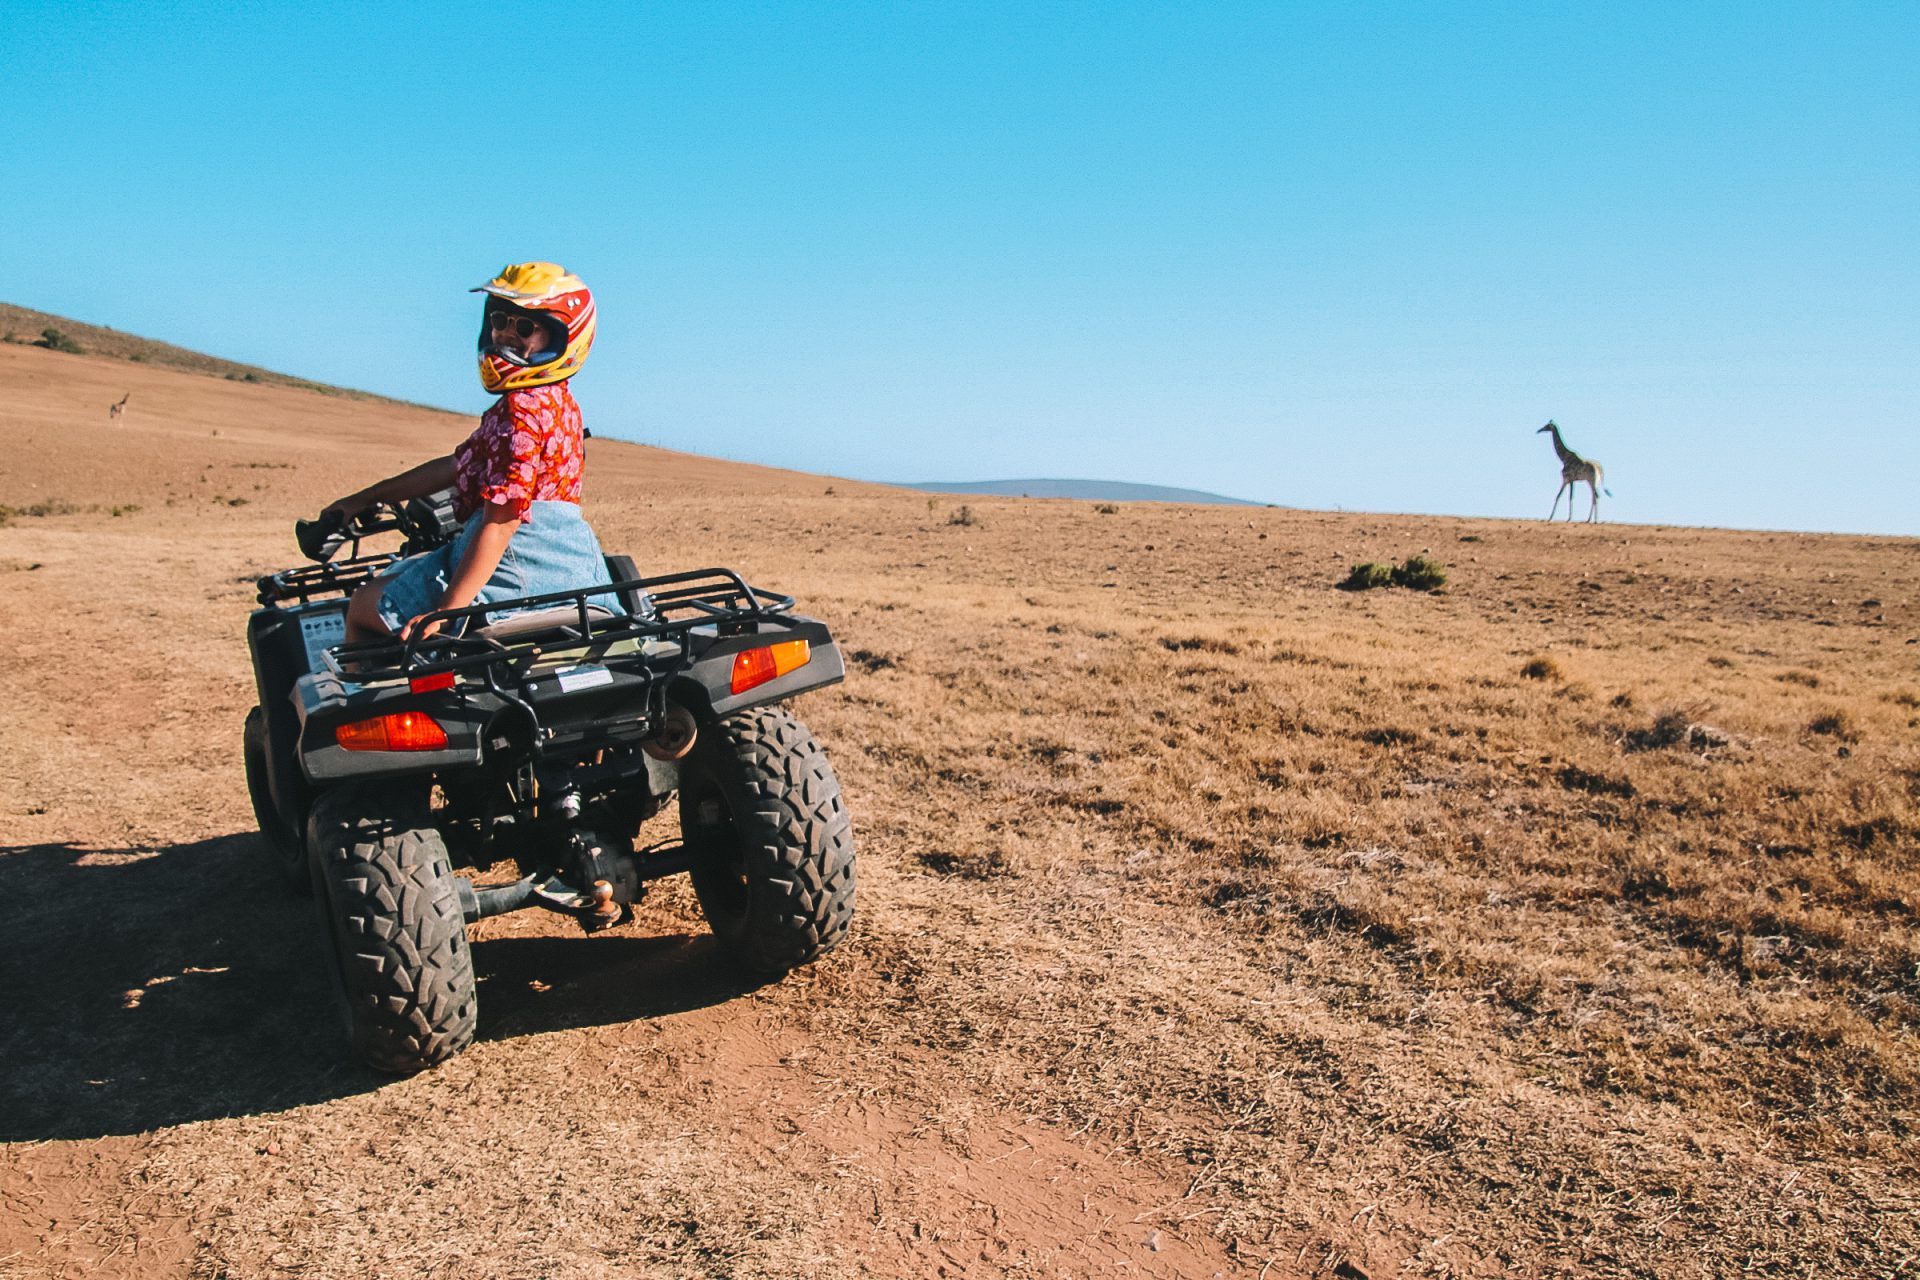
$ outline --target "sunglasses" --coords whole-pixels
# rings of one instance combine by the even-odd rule
[[[522,338],[529,338],[541,330],[542,326],[531,318],[498,311],[489,313],[487,319],[490,329],[497,331],[505,329],[510,330]]]

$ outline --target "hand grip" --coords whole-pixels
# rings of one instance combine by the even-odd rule
[[[295,539],[302,553],[315,562],[326,563],[346,541],[344,534],[345,519],[338,511],[330,510],[311,520],[302,519],[295,522]]]

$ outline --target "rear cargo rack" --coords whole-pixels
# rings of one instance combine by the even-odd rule
[[[711,568],[621,581],[425,614],[421,621],[437,620],[460,633],[405,640],[387,637],[335,646],[323,654],[328,671],[359,685],[449,672],[484,677],[489,686],[500,689],[499,678],[507,674],[517,684],[534,662],[580,650],[583,657],[596,658],[619,641],[681,641],[696,628],[713,627],[718,634],[750,634],[762,623],[792,613],[794,597],[751,587],[734,570]],[[535,608],[562,614],[550,628],[506,641],[483,634],[489,615],[508,614],[502,621]],[[606,595],[652,605],[640,613],[608,614],[590,602]],[[568,608],[574,616],[562,621]]]

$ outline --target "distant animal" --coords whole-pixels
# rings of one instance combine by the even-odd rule
[[[122,417],[126,411],[131,392],[127,392],[120,401],[113,404],[109,407],[109,420],[116,420]]]
[[[1553,520],[1561,492],[1567,493],[1569,503],[1568,520],[1573,520],[1574,486],[1580,482],[1588,483],[1592,497],[1588,522],[1597,522],[1598,498],[1603,491],[1611,498],[1610,490],[1604,490],[1603,469],[1598,462],[1582,457],[1566,446],[1555,421],[1550,420],[1535,433],[1550,433],[1554,448],[1561,462],[1561,486],[1557,489],[1548,520]]]

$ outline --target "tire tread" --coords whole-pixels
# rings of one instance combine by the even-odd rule
[[[435,1065],[463,1050],[473,1040],[477,1006],[473,967],[450,861],[439,833],[425,825],[421,802],[407,787],[386,785],[336,788],[317,799],[312,817],[314,867],[328,928],[332,930],[354,1046],[371,1067],[388,1072],[411,1073]]]
[[[856,897],[855,855],[850,819],[826,754],[804,725],[784,709],[772,707],[739,712],[707,727],[706,758],[724,789],[730,779],[744,803],[735,806],[736,835],[744,844],[749,882],[753,890],[745,924],[736,941],[737,958],[750,970],[773,975],[809,963],[840,943],[850,928]],[[702,894],[710,919],[716,914]]]

